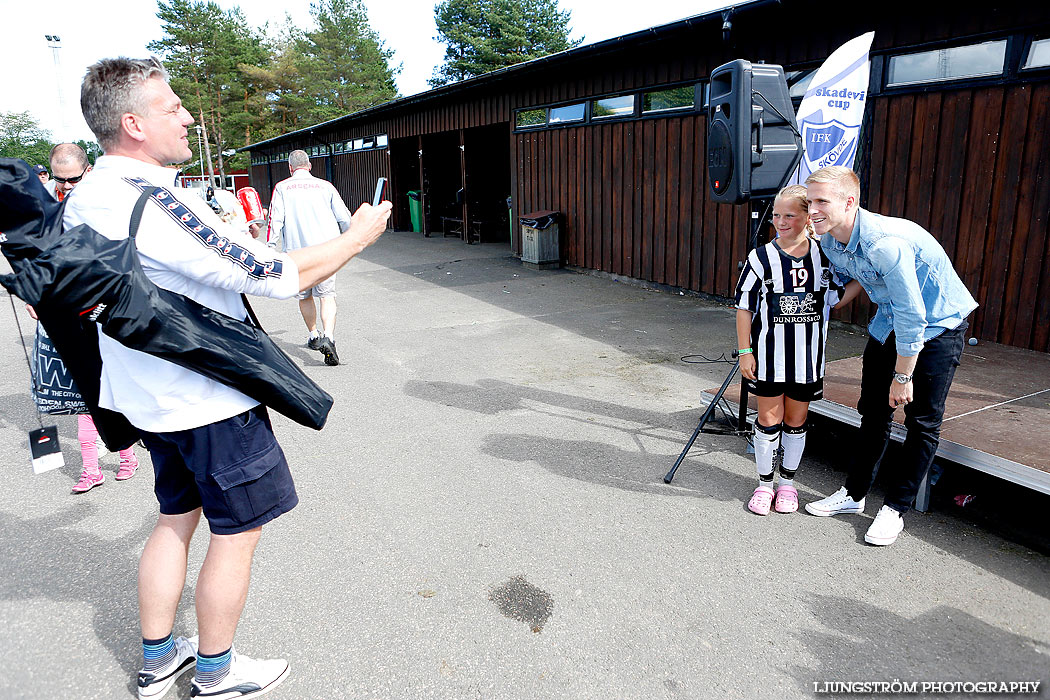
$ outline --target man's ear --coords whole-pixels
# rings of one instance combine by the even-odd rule
[[[146,140],[146,136],[141,128],[140,119],[138,115],[129,112],[122,115],[120,122],[121,131],[122,131],[135,141],[141,142]]]

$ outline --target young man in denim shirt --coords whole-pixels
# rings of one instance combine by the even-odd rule
[[[806,511],[818,516],[863,512],[865,499],[887,447],[894,409],[904,407],[907,432],[900,458],[887,466],[885,502],[864,537],[870,545],[891,545],[903,529],[903,514],[909,509],[936,453],[946,398],[962,353],[968,316],[978,305],[958,276],[941,245],[926,230],[911,221],[874,214],[859,207],[859,179],[851,169],[835,165],[814,172],[806,179],[811,219],[826,254],[842,278],[858,280],[879,309],[869,325],[869,340],[864,352],[860,401],[861,438],[844,486],[829,497],[806,505]]]

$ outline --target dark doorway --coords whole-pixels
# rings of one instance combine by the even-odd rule
[[[422,136],[422,166],[424,196],[423,205],[427,233],[439,233],[452,230],[455,226],[451,220],[461,220],[463,216],[462,150],[460,148],[460,135],[458,131],[449,131]]]
[[[388,195],[393,205],[391,226],[396,230],[412,231],[408,191],[420,191],[420,168],[419,137],[414,136],[390,140],[391,180]]]
[[[466,194],[469,221],[467,229],[471,242],[499,242],[510,245],[507,199],[511,194],[510,145],[510,126],[507,122],[488,126],[466,129],[463,133],[466,173]]]

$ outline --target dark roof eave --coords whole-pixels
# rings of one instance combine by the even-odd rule
[[[499,69],[454,83],[442,86],[406,97],[393,100],[346,115],[239,148],[237,152],[255,150],[275,142],[293,138],[339,122],[357,120],[382,111],[391,110],[468,90],[483,82],[497,82],[506,78],[512,73],[518,74],[541,69],[549,63],[571,57],[576,58],[592,55],[597,56],[615,49],[624,44],[637,42],[710,21],[716,17],[721,18],[725,12],[734,12],[740,8],[754,9],[771,4],[780,4],[783,0],[745,0],[745,2],[733,3],[709,12],[594,43],[566,50]]]

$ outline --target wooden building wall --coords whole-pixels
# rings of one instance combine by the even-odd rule
[[[873,211],[914,219],[940,240],[981,306],[971,323],[977,337],[1050,352],[1050,182],[1050,140],[1044,136],[1049,86],[1046,72],[1020,81],[1003,80],[956,87],[931,84],[905,92],[879,94],[879,85],[872,84],[864,150],[858,155],[864,204]],[[511,133],[513,216],[537,209],[563,210],[563,256],[572,265],[721,296],[731,296],[745,247],[746,207],[714,204],[706,199],[706,118],[699,112]],[[863,24],[839,24],[836,29],[811,32],[813,16],[826,14],[826,3],[806,0],[742,10],[733,15],[730,41],[723,40],[721,18],[611,45],[600,50],[484,80],[459,92],[403,101],[395,107],[332,126],[325,136],[330,142],[384,132],[391,140],[498,123],[513,124],[516,110],[705,79],[713,68],[736,57],[781,64],[790,70],[818,67],[835,47],[866,31],[875,30],[874,61],[888,53],[939,47],[971,37],[978,41],[1034,29],[1050,33],[1050,4],[1005,3],[971,14],[948,2],[889,3]],[[369,151],[336,157],[343,192],[352,202],[381,169]],[[840,316],[850,322],[865,323],[874,311],[869,303],[855,303]],[[319,143],[300,134],[280,146],[285,150]]]

